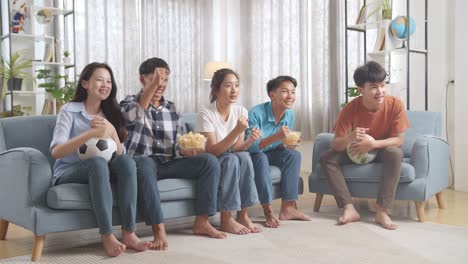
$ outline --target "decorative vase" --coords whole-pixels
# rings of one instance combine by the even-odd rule
[[[63,59],[63,63],[68,65],[71,64],[72,64],[72,58],[70,56],[66,57],[64,55]]]
[[[391,19],[392,17],[392,9],[383,9],[382,12],[382,20],[387,19]]]

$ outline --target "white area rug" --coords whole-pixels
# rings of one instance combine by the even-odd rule
[[[85,246],[45,252],[40,263],[188,263],[192,264],[199,263],[329,263],[370,263],[374,264],[387,263],[468,263],[468,229],[444,225],[427,223],[419,223],[409,219],[396,221],[400,228],[395,231],[388,231],[372,223],[370,219],[342,226],[336,226],[336,215],[321,213],[313,213],[313,222],[284,221],[279,229],[270,229],[264,228],[262,233],[241,236],[229,235],[227,239],[220,240],[192,235],[190,229],[177,230],[169,233],[169,250],[165,252],[148,251],[142,252],[137,252],[129,250],[119,257],[109,258],[104,255],[100,245],[95,243]],[[0,260],[1,263],[30,263],[30,256],[22,256],[13,258]]]

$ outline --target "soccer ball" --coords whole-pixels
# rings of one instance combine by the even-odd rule
[[[98,156],[104,158],[108,162],[117,155],[117,145],[115,141],[111,138],[91,138],[84,144],[79,147],[78,153],[80,160],[85,160],[89,158]]]
[[[377,154],[377,150],[372,150],[366,153],[361,154],[357,155],[351,155],[349,145],[346,149],[346,152],[350,160],[357,164],[366,164],[371,162],[376,158]]]

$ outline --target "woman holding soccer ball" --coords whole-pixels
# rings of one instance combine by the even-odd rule
[[[50,148],[53,158],[57,160],[54,165],[53,184],[77,183],[88,184],[92,207],[98,224],[102,242],[106,254],[110,256],[118,256],[128,248],[143,251],[152,246],[151,242],[141,242],[135,232],[137,192],[137,165],[133,158],[124,154],[122,143],[127,136],[123,124],[120,112],[120,108],[116,100],[116,84],[111,68],[106,64],[94,62],[86,66],[81,73],[74,99],[62,107],[57,116],[57,120]],[[81,161],[78,153],[78,149],[94,138],[113,140],[117,146],[117,156],[109,161],[98,155]],[[118,202],[122,225],[122,243],[112,233],[112,198],[111,183],[117,183]]]

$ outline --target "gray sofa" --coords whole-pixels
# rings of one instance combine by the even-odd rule
[[[32,261],[39,261],[42,251],[45,235],[49,233],[96,228],[97,224],[91,208],[87,184],[65,184],[57,186],[51,186],[53,160],[49,148],[56,120],[56,116],[28,116],[0,119],[0,240],[5,240],[9,221],[33,232],[35,236],[32,255]],[[193,180],[177,179],[166,179],[158,182],[164,212],[166,219],[191,216],[195,214],[196,185]],[[280,197],[280,172],[279,168],[271,166],[274,188],[273,195],[275,199]],[[185,131],[193,129],[196,118],[196,114],[183,114],[182,118]],[[114,206],[113,217],[114,225],[119,225],[120,221],[118,214]],[[299,193],[303,193],[303,183],[300,178],[299,187]],[[139,217],[138,221],[143,220]]]
[[[448,187],[448,180],[449,146],[447,142],[440,138],[441,122],[441,113],[420,111],[408,111],[407,115],[411,126],[406,132],[402,147],[404,155],[403,160],[399,185],[397,187],[395,200],[411,200],[415,202],[419,222],[424,222],[424,202],[435,195],[440,208],[444,208],[442,198],[441,191]],[[364,198],[376,198],[378,191],[382,168],[382,163],[372,162],[364,165],[346,164],[342,166],[343,173],[352,196]],[[324,194],[332,194],[325,175],[319,162],[320,155],[329,149],[334,136],[329,133],[320,133],[315,140],[313,150],[312,172],[309,178],[309,191],[317,194],[314,209],[318,211]]]

